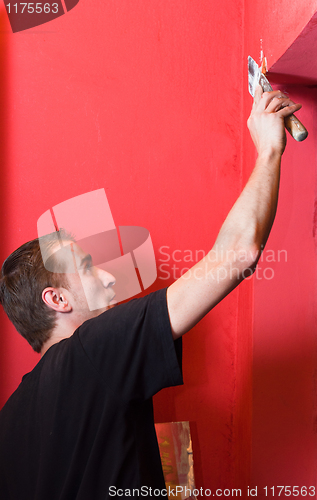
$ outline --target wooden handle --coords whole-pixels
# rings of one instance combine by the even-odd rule
[[[296,141],[300,142],[306,139],[308,135],[308,132],[304,126],[297,118],[294,114],[293,114],[285,118],[285,126],[290,134]],[[261,86],[264,92],[269,92],[273,90],[271,85],[267,79],[264,73],[260,73],[259,79],[259,83]]]
[[[291,115],[285,118],[285,126],[288,131],[291,135],[296,141],[300,142],[306,139],[308,135],[308,132],[304,126],[297,118],[294,114]]]

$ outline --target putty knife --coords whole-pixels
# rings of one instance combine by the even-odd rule
[[[264,92],[268,92],[273,90],[268,80],[252,57],[248,56],[248,71],[249,91],[253,98],[254,97],[256,86],[260,84]],[[295,140],[299,142],[305,140],[308,135],[308,132],[302,123],[298,120],[294,114],[293,114],[285,118],[285,126],[288,131]]]

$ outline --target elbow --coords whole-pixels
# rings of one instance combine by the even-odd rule
[[[235,260],[234,264],[239,268],[241,272],[252,274],[255,270],[259,259],[261,255],[261,246],[255,244],[247,245],[240,247],[235,250]]]
[[[261,239],[257,237],[256,231],[251,231],[250,226],[247,231],[239,232],[239,234],[234,237],[225,233],[221,235],[222,237],[217,240],[215,245],[211,251],[209,257],[217,267],[224,267],[228,273],[229,272],[232,277],[240,281],[254,273],[258,262],[260,258],[263,247]]]
[[[250,224],[247,230],[245,230],[241,236],[237,238],[234,246],[237,259],[245,269],[250,269],[254,272],[263,249],[263,238],[262,231],[260,231],[258,226]]]
[[[249,268],[254,271],[263,249],[263,236],[261,231],[257,224],[253,224],[249,223],[247,227],[240,227],[235,229],[232,227],[221,233],[219,233],[219,237],[216,242],[214,249],[217,253],[224,251],[222,256],[222,260],[226,261],[229,266],[233,265],[242,272],[244,270]]]

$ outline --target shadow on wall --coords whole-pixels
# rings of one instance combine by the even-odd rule
[[[291,356],[289,352],[284,354],[279,350],[273,355],[258,360],[254,363],[253,376],[255,389],[253,397],[253,440],[252,444],[254,457],[252,479],[253,486],[257,485],[259,489],[257,498],[261,499],[266,497],[264,489],[268,484],[286,484],[293,486],[300,484],[309,487],[314,484],[315,470],[314,462],[316,443],[316,370],[314,364],[314,358],[310,343],[305,342]],[[303,331],[295,333],[306,336],[312,333]]]
[[[6,12],[0,9],[0,135],[1,139],[0,144],[0,207],[1,218],[0,223],[1,235],[7,235],[7,224],[6,226],[7,214],[6,210],[7,204],[7,162],[8,122],[8,113],[7,109],[8,95],[8,39],[6,31],[7,26]],[[6,338],[3,334],[4,330],[3,324],[8,320],[1,306],[0,310],[1,330],[0,367],[0,402],[2,402],[3,396],[3,389],[5,385],[5,364]],[[1,247],[2,249],[1,256],[2,261],[5,256],[5,241],[1,240]]]
[[[317,372],[316,359],[316,279],[317,275],[316,252],[313,236],[314,204],[316,205],[316,136],[317,96],[316,87],[294,86],[295,73],[290,80],[282,72],[280,78],[284,85],[277,84],[280,89],[288,92],[292,99],[303,104],[303,108],[298,113],[309,132],[307,140],[300,145],[288,137],[288,144],[283,161],[280,198],[277,218],[269,242],[276,255],[279,249],[287,249],[287,260],[267,264],[274,268],[274,281],[256,283],[255,290],[254,324],[252,462],[252,484],[259,486],[258,499],[265,498],[264,487],[278,485],[309,487],[315,484],[316,478],[317,422],[316,377]],[[307,496],[316,496],[311,489]]]

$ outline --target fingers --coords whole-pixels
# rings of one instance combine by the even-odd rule
[[[275,90],[277,91],[266,92],[262,93],[261,99],[259,102],[258,107],[259,111],[265,111],[274,112],[279,109],[281,109],[281,108],[285,101],[286,100],[290,101],[288,97],[281,92],[280,90]]]
[[[280,115],[284,117],[284,118],[293,114],[297,111],[302,108],[302,105],[300,104],[293,104],[289,106],[287,106],[285,107],[278,112]]]
[[[259,154],[264,151],[274,151],[282,155],[284,151],[286,143],[285,123],[284,118],[288,117],[301,108],[301,104],[295,104],[289,97],[279,90],[268,92],[263,92],[262,88],[258,86],[255,91],[253,107],[248,122],[248,126],[251,136]]]
[[[273,97],[271,101],[267,104],[266,111],[269,112],[277,112],[282,109],[286,107],[288,107],[294,105],[294,102],[289,99],[288,97],[283,94],[279,94],[275,96],[270,96]]]
[[[259,84],[256,90],[254,98],[253,111],[273,113],[277,113],[285,117],[290,115],[299,110],[302,106],[299,104],[295,104],[289,97],[284,94],[279,90],[270,92],[263,92]]]

